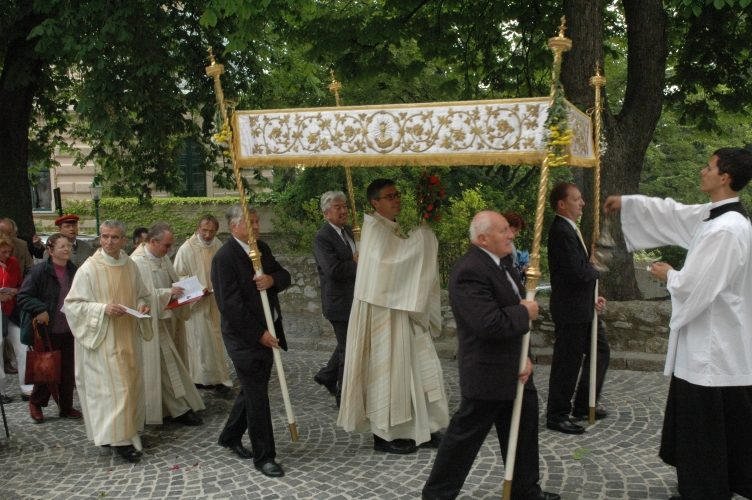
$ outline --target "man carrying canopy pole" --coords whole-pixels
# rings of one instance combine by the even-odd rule
[[[288,287],[291,281],[290,273],[277,262],[266,242],[255,239],[262,256],[263,271],[258,272],[249,257],[247,226],[251,226],[257,237],[259,230],[258,214],[250,207],[246,215],[238,204],[227,210],[226,219],[232,236],[217,253],[212,261],[211,276],[217,304],[221,314],[221,328],[225,344],[241,384],[241,388],[219,439],[219,444],[229,448],[243,459],[253,458],[256,468],[269,477],[280,477],[284,475],[283,469],[275,462],[276,453],[268,395],[268,386],[274,354],[280,347],[286,350],[278,293]],[[242,435],[248,430],[253,451],[246,450],[241,443]],[[269,307],[272,311],[272,317],[264,313]],[[263,302],[262,293],[268,296],[268,301]]]
[[[539,483],[538,426],[538,398],[532,375],[532,362],[527,357],[524,369],[519,371],[519,353],[531,319],[538,315],[538,303],[521,297],[524,292],[516,269],[506,266],[503,258],[511,252],[513,235],[505,218],[496,212],[484,211],[475,215],[470,226],[471,249],[454,265],[449,284],[449,295],[457,326],[461,402],[458,411],[454,414],[440,446],[428,480],[422,492],[423,499],[453,499],[458,495],[476,456],[491,427],[495,426],[505,463],[508,467],[508,444],[517,383],[524,384],[518,444],[519,453],[511,494],[513,498],[523,500],[559,500],[559,495],[541,491]]]
[[[258,228],[254,229],[252,220],[249,214],[248,205],[243,181],[237,159],[237,154],[233,140],[233,136],[221,83],[221,75],[224,71],[224,66],[216,63],[211,47],[208,51],[211,64],[205,68],[206,74],[213,78],[216,97],[220,113],[222,117],[222,134],[228,142],[229,151],[240,202],[240,208],[245,220],[244,240],[248,245],[247,257],[252,261],[252,266],[257,278],[263,276],[262,255],[257,244],[254,232],[258,233]],[[293,442],[298,441],[298,431],[287,387],[287,383],[279,350],[275,348],[272,353],[279,381],[287,418],[289,431]],[[271,336],[276,338],[274,320],[266,287],[260,287],[259,292],[265,323]],[[247,453],[238,453],[245,456]],[[247,455],[242,458],[251,458]]]
[[[676,467],[679,495],[671,499],[730,499],[733,492],[752,499],[752,335],[752,308],[749,303],[752,293],[752,225],[739,200],[739,194],[752,178],[752,150],[739,148],[723,148],[714,152],[700,172],[700,189],[710,196],[710,204],[684,205],[669,198],[661,199],[636,195],[608,197],[603,208],[606,214],[621,210],[621,223],[628,251],[671,245],[680,246],[689,250],[682,269],[676,270],[665,262],[655,262],[649,269],[653,277],[664,282],[671,295],[672,314],[664,374],[671,377],[659,455],[665,462]]]

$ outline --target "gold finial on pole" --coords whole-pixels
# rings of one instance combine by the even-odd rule
[[[244,216],[248,235],[249,257],[253,264],[253,268],[257,276],[263,274],[263,268],[261,262],[261,255],[253,230],[252,222],[248,212],[248,203],[241,173],[237,160],[235,141],[227,110],[228,104],[234,107],[234,101],[225,101],[221,81],[221,77],[225,67],[221,64],[217,64],[211,48],[208,49],[210,64],[205,69],[206,74],[213,78],[217,103],[222,117],[222,134],[229,138],[229,152],[242,212]],[[291,437],[291,441],[295,442],[299,439],[298,431],[289,396],[286,379],[282,365],[281,356],[278,349],[272,349],[274,361],[278,376],[288,421],[288,426]],[[277,337],[274,327],[274,323],[266,289],[260,292],[268,331],[272,336]]]
[[[562,16],[560,19],[559,33],[558,36],[560,38],[565,38],[566,24],[566,16]]]
[[[556,37],[549,38],[548,45],[554,54],[554,59],[552,67],[552,72],[551,95],[553,95],[556,89],[556,85],[559,80],[561,70],[562,56],[563,52],[569,51],[572,46],[572,40],[564,36],[566,28],[566,17],[562,15],[558,36]]]
[[[334,70],[330,69],[331,82],[328,87],[329,91],[333,93],[335,97],[335,103],[337,107],[340,107],[340,99],[339,92],[342,88],[342,84],[336,80]]]
[[[351,169],[348,165],[344,167],[346,177],[346,181],[350,205],[351,212],[352,228],[356,246],[359,245],[361,229],[358,223],[353,184],[352,180]],[[342,88],[342,84],[336,80],[335,74],[333,69],[330,69],[331,82],[328,88],[335,98],[335,103],[338,108],[341,104],[339,92]]]

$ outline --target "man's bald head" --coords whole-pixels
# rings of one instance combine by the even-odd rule
[[[486,210],[477,213],[473,218],[471,222],[469,231],[470,239],[473,244],[490,252],[500,258],[510,254],[512,250],[512,242],[514,236],[507,221],[500,213],[494,211]]]

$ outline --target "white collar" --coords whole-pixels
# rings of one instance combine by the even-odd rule
[[[731,197],[733,198],[729,198],[714,202],[710,204],[711,209],[714,208],[724,205],[740,201],[740,197]]]
[[[491,257],[496,265],[499,266],[500,264],[500,257],[492,253],[484,248],[477,245],[476,244],[477,247]]]

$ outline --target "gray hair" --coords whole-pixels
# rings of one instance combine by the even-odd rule
[[[125,226],[123,222],[115,219],[107,220],[102,222],[100,226],[100,231],[104,227],[111,229],[115,229],[120,230],[121,236],[125,236]]]
[[[327,191],[321,196],[320,201],[320,208],[322,212],[326,212],[334,201],[339,200],[346,201],[346,195],[341,191]]]
[[[147,234],[147,239],[148,241],[152,240],[161,241],[164,237],[167,232],[173,233],[172,229],[170,225],[164,222],[157,222],[151,226]]]
[[[227,211],[225,215],[226,220],[229,227],[235,226],[242,220],[244,216],[242,208],[240,204],[237,204],[230,207]],[[247,213],[252,214],[257,213],[257,210],[248,204],[247,209]]]
[[[472,220],[469,229],[470,242],[476,243],[478,237],[482,234],[488,233],[494,223],[491,218],[491,214],[496,212],[483,210],[477,213]]]

